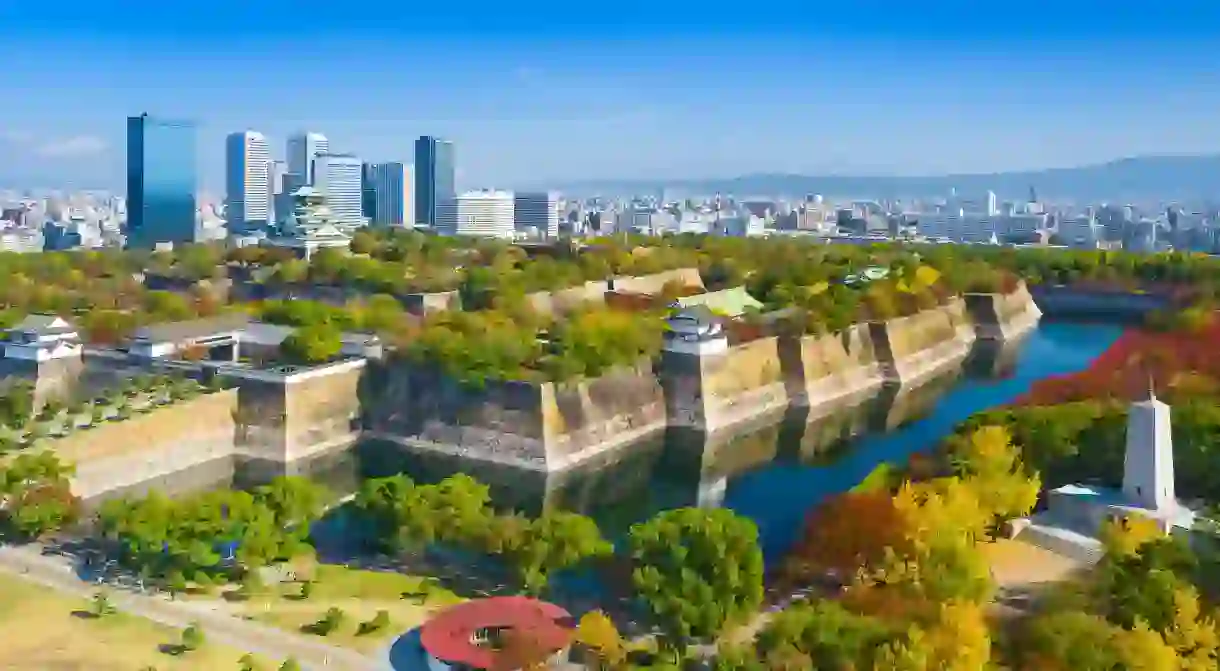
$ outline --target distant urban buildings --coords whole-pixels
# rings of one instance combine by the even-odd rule
[[[287,156],[288,190],[292,191],[302,186],[313,184],[313,168],[315,159],[319,154],[329,153],[329,141],[326,136],[315,132],[302,131],[290,136],[287,141]]]
[[[455,197],[443,199],[438,205],[436,220],[436,232],[445,235],[509,238],[513,237],[515,231],[514,202],[514,193],[506,191],[484,190],[466,192]]]
[[[415,181],[416,223],[440,229],[438,213],[445,201],[453,199],[456,194],[455,175],[456,171],[454,149],[452,142],[431,136],[422,136],[415,141],[414,161]],[[451,205],[444,205],[447,209]]]
[[[193,123],[186,121],[161,119],[142,114],[127,118],[127,225],[128,245],[138,247],[152,247],[161,243],[186,243],[194,241],[196,236],[196,129]]]
[[[366,189],[366,207],[365,216],[369,217],[372,224],[380,226],[401,226],[414,224],[415,213],[412,195],[414,188],[412,177],[412,167],[399,162],[368,164],[365,169]]]
[[[365,223],[363,211],[363,165],[359,158],[352,154],[338,153],[322,153],[315,157],[313,163],[313,186],[325,199],[332,216],[336,221]]]
[[[272,179],[269,175],[271,165],[270,152],[266,138],[260,133],[252,131],[235,132],[227,136],[225,156],[225,182],[226,190],[225,213],[230,233],[264,228],[270,221]]]
[[[519,233],[531,233],[552,238],[559,235],[559,204],[558,195],[552,192],[515,192],[514,197],[514,208],[515,230]]]

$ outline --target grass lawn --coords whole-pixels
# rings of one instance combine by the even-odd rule
[[[180,642],[180,631],[144,619],[120,613],[99,619],[91,619],[72,614],[88,612],[90,605],[87,601],[55,592],[41,585],[4,574],[0,576],[0,669],[62,671],[138,671],[145,668],[153,668],[163,671],[237,671],[243,652],[210,643],[196,651],[177,657],[161,652],[159,646]],[[263,660],[259,669],[273,670],[277,667]]]
[[[330,565],[320,565],[315,572],[313,590],[308,599],[299,599],[300,587],[294,583],[276,586],[271,593],[230,604],[238,614],[299,634],[303,627],[322,619],[328,609],[335,607],[344,610],[345,616],[342,626],[324,638],[328,643],[365,652],[379,650],[395,637],[423,623],[432,613],[463,600],[444,588],[435,586],[425,587],[425,578],[397,573],[359,570]],[[386,610],[390,618],[390,625],[382,630],[365,634],[359,634],[360,623],[372,620],[379,610]]]

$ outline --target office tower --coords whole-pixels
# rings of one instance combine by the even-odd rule
[[[514,196],[512,192],[502,191],[472,191],[450,198],[445,198],[438,203],[436,225],[437,232],[446,235],[452,235],[508,238],[514,235]]]
[[[349,224],[361,224],[366,223],[362,211],[362,162],[352,154],[341,154],[323,153],[315,157],[313,168],[313,185],[326,199],[326,203],[335,220]]]
[[[559,223],[558,198],[557,194],[549,192],[517,192],[514,197],[514,207],[515,229],[519,232],[535,231],[539,234],[549,237],[554,237],[558,236]]]
[[[287,143],[287,168],[290,176],[287,188],[291,191],[303,186],[313,184],[313,166],[315,158],[320,154],[329,153],[329,141],[323,134],[309,132],[299,132],[289,137]]]
[[[438,208],[445,201],[455,198],[455,156],[452,142],[434,137],[422,136],[415,141],[415,218],[417,223],[433,227],[438,225]]]
[[[265,136],[253,130],[228,134],[226,141],[225,166],[226,202],[226,218],[230,232],[243,232],[264,228],[270,222],[270,181],[269,174],[270,152]]]
[[[159,243],[185,243],[194,241],[196,228],[196,128],[192,122],[161,119],[142,114],[127,118],[127,233],[129,246],[150,248]]]
[[[411,167],[400,162],[370,164],[368,172],[369,192],[372,223],[384,226],[400,226],[413,224]]]
[[[275,222],[279,220],[279,216],[287,212],[291,208],[286,206],[285,200],[287,168],[286,161],[270,160],[267,165],[268,183],[268,193],[270,203],[268,217],[268,222]]]
[[[373,223],[375,218],[376,208],[376,198],[374,180],[374,171],[377,164],[371,163],[364,163],[362,166],[362,215]]]

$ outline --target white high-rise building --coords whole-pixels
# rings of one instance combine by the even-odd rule
[[[265,136],[253,131],[231,133],[226,140],[226,219],[231,230],[242,230],[264,226],[270,221],[270,199],[268,166],[270,162],[269,148]]]
[[[313,165],[317,155],[329,153],[329,141],[323,134],[312,132],[300,132],[289,137],[287,141],[287,167],[290,178],[289,190],[294,190],[304,185],[313,184]]]
[[[559,206],[557,193],[549,192],[516,192],[514,198],[514,214],[516,231],[524,233],[533,232],[548,237],[557,237],[559,232]]]
[[[368,222],[363,215],[363,165],[359,158],[351,154],[342,154],[322,153],[314,159],[313,169],[314,177],[313,187],[324,196],[331,215],[335,220],[347,224],[363,224]]]
[[[453,235],[509,238],[513,236],[515,228],[514,207],[514,193],[507,191],[484,190],[467,192],[452,198],[445,198],[438,201],[437,224],[437,232],[444,235]]]

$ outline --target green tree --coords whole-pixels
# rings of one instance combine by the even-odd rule
[[[665,511],[648,521],[632,527],[629,536],[630,555],[634,567],[633,580],[638,596],[647,604],[656,623],[669,640],[668,644],[677,645],[692,637],[714,637],[729,623],[753,614],[761,604],[763,596],[763,559],[758,543],[758,531],[753,522],[726,509],[708,510],[691,508]]]
[[[575,566],[591,558],[608,554],[612,551],[612,546],[602,536],[595,522],[586,516],[568,512],[557,511],[545,513],[535,520],[523,520],[511,516],[500,519],[505,530],[499,535],[497,552],[504,554],[516,569],[522,584],[530,594],[540,594],[545,591],[552,574]]]
[[[300,665],[295,659],[290,657],[283,662],[279,667],[278,671],[300,671]]]
[[[62,528],[76,519],[79,513],[79,501],[71,492],[70,476],[75,472],[71,466],[61,463],[54,453],[46,451],[33,454],[20,454],[6,467],[0,469],[0,530],[7,530],[23,538],[35,538]]]
[[[342,348],[342,334],[337,328],[324,324],[320,324],[298,328],[281,343],[280,353],[287,361],[307,365],[326,362],[336,356]]]

